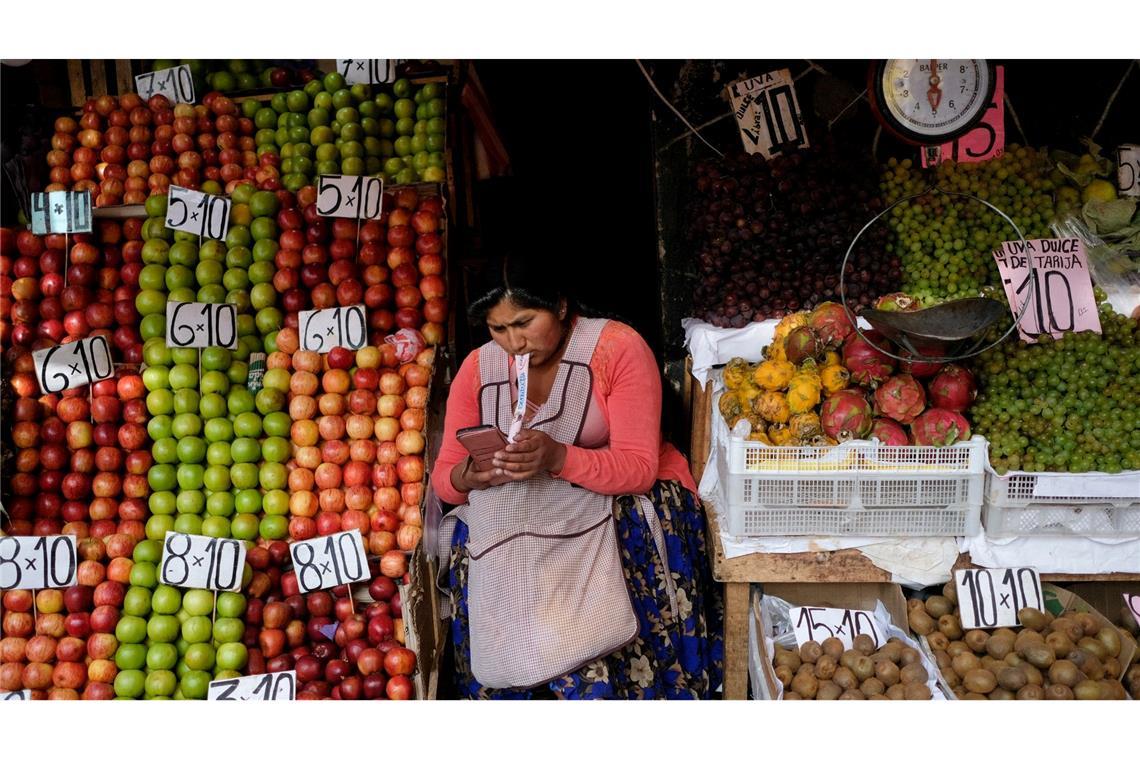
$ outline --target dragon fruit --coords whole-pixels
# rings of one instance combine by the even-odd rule
[[[900,292],[896,292],[882,296],[875,301],[873,308],[880,311],[917,311],[920,307],[919,300],[905,293]]]
[[[852,322],[843,306],[834,302],[825,302],[818,305],[810,315],[808,322],[825,346],[840,346],[854,330]]]
[[[875,412],[901,423],[910,424],[922,413],[926,405],[926,395],[921,383],[908,373],[891,376],[874,391]]]
[[[931,408],[919,416],[911,425],[911,429],[916,445],[931,446],[939,447],[952,445],[960,441],[967,440],[971,434],[969,423],[962,415],[956,412],[940,408]]]
[[[879,417],[874,420],[868,437],[877,439],[886,446],[903,446],[910,445],[910,438],[904,427],[893,419]]]
[[[866,339],[858,333],[853,333],[844,341],[842,354],[844,364],[851,373],[851,377],[856,383],[874,388],[890,376],[896,365],[896,361],[876,348],[876,346],[885,345],[885,337],[874,331],[865,331]]]
[[[805,359],[814,359],[822,352],[823,346],[817,334],[809,327],[803,326],[795,329],[788,335],[785,344],[785,350],[788,361],[795,365],[800,365]]]
[[[863,392],[852,389],[837,391],[822,404],[820,417],[822,428],[828,436],[841,442],[852,439],[864,438],[871,429],[873,418],[871,406]]]
[[[930,398],[934,407],[960,413],[966,410],[971,404],[977,393],[975,380],[969,371],[958,365],[951,364],[944,367],[930,382]]]
[[[928,362],[911,360],[900,362],[899,367],[900,371],[909,373],[917,378],[924,379],[932,377],[937,374],[944,364],[939,362]],[[921,356],[931,356],[936,355],[936,352],[925,353],[921,351],[917,354],[904,351],[903,355],[916,357]]]

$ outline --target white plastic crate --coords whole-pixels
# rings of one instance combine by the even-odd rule
[[[1140,537],[1140,470],[1116,474],[1098,473],[1031,473],[1015,471],[1001,476],[987,466],[987,485],[984,509],[984,521],[987,534],[996,537],[1009,537],[1039,535],[1068,535],[1117,538]]]
[[[718,471],[724,491],[729,533],[736,536],[799,535],[920,536],[969,536],[979,532],[985,480],[986,440],[978,436],[950,447],[908,446],[886,446],[873,441],[851,441],[829,448],[771,446],[730,436],[718,437]]]

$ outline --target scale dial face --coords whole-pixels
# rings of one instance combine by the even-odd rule
[[[980,121],[992,97],[994,81],[991,69],[983,59],[887,59],[876,66],[873,72],[871,85],[877,112],[888,128],[905,141],[921,144],[941,144],[967,132]]]

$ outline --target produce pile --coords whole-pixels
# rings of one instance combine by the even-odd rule
[[[890,232],[886,248],[902,262],[902,289],[929,305],[941,300],[975,296],[986,285],[1001,285],[992,252],[1017,235],[1008,223],[997,214],[977,201],[933,192],[896,207],[882,220]],[[943,162],[935,169],[933,178],[909,159],[899,161],[891,157],[882,171],[880,186],[886,206],[902,198],[918,194],[932,184],[947,192],[967,193],[986,200],[1007,214],[1016,224],[1026,239],[1053,237],[1048,226],[1053,219],[1051,163],[1043,151],[1011,144],[1001,157],[980,163]]]
[[[1136,404],[1140,391],[1140,323],[1103,306],[1098,310],[1103,333],[1068,333],[1056,340],[1046,335],[1033,345],[1011,338],[973,361],[980,391],[970,414],[977,432],[989,439],[991,464],[1002,475],[1008,470],[1111,473],[1140,469],[1140,417]]]
[[[189,67],[196,91],[215,90],[224,94],[266,88],[282,88],[295,85],[302,85],[321,76],[320,72],[301,61],[291,61],[284,64],[275,64],[262,60],[234,59],[222,60],[182,59],[156,59],[143,66],[149,72],[185,65]]]
[[[723,159],[701,161],[695,168],[696,174],[688,206],[691,216],[686,228],[687,243],[698,266],[692,313],[719,327],[741,327],[753,321],[776,318],[838,298],[841,261],[858,230],[884,207],[874,180],[874,167],[861,159],[862,151],[843,148],[828,137],[803,150],[767,161],[760,155],[731,154]],[[863,235],[847,266],[847,301],[854,309],[872,304],[874,296],[898,290],[901,275],[899,258],[887,253],[888,229],[878,224]]]
[[[804,642],[797,652],[776,644],[773,661],[776,677],[784,686],[783,700],[930,700],[933,696],[927,684],[929,676],[919,651],[901,639],[893,637],[876,650],[873,638],[865,634],[858,634],[848,650],[839,638],[829,637],[821,643],[812,641]]]
[[[1067,612],[1059,617],[1033,608],[1024,608],[1018,611],[1019,632],[1009,628],[963,630],[957,607],[955,583],[949,582],[939,593],[924,600],[912,599],[907,603],[910,629],[925,638],[934,654],[944,680],[959,699],[1020,700],[1125,699],[1127,695],[1119,677],[1129,664],[1120,662],[1121,643],[1129,634],[1087,612]],[[1132,693],[1135,698],[1137,682],[1133,680]]]
[[[970,406],[976,392],[972,373],[959,365],[912,361],[899,368],[898,362],[878,349],[887,345],[875,331],[866,331],[866,339],[857,333],[841,305],[827,301],[810,312],[798,312],[784,318],[777,324],[773,343],[764,348],[765,359],[754,365],[736,357],[724,368],[725,391],[718,400],[719,411],[731,429],[743,418],[752,425],[748,440],[779,446],[830,446],[847,440],[876,438],[886,445],[948,446],[970,438],[971,428],[963,414]]]

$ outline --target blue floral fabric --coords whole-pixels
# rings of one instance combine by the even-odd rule
[[[467,599],[468,527],[459,521],[453,535],[449,571],[452,611],[451,629],[455,658],[456,690],[462,699],[708,699],[720,687],[723,676],[723,606],[719,586],[712,578],[705,546],[705,517],[695,498],[675,481],[658,481],[647,495],[654,505],[666,540],[669,568],[675,583],[678,614],[674,619],[661,564],[651,532],[634,495],[617,497],[617,526],[623,569],[640,627],[639,636],[625,648],[598,659],[543,686],[527,689],[498,689],[481,686],[471,673]]]

